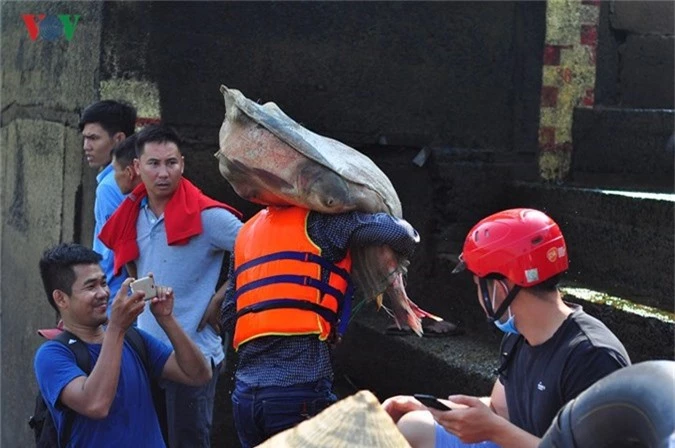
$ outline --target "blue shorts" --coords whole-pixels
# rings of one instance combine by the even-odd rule
[[[488,441],[468,444],[461,442],[461,440],[454,435],[450,433],[437,423],[434,423],[435,429],[435,448],[501,448],[497,444]]]

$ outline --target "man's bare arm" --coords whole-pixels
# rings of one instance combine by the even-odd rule
[[[229,282],[225,281],[212,297],[203,315],[197,328],[198,332],[202,331],[207,324],[211,326],[217,334],[220,334],[220,311]]]

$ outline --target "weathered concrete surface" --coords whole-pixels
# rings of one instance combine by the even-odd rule
[[[652,34],[673,35],[675,24],[673,20],[675,13],[674,3],[669,1],[614,1],[607,2],[611,4],[611,24],[613,28],[624,31],[636,34]]]
[[[667,150],[667,143],[675,131],[675,112],[671,110],[651,110],[604,108],[589,109],[583,108],[575,108],[573,135],[574,147],[572,158],[572,177],[574,181],[590,178],[592,183],[586,184],[606,186],[610,182],[644,190],[672,192],[674,175],[673,156],[672,150]],[[597,176],[594,183],[592,176]]]
[[[537,177],[537,167],[535,158],[527,154],[517,153],[501,154],[497,152],[450,148],[436,148],[432,153],[430,169],[432,173],[434,216],[437,220],[437,237],[435,241],[437,254],[455,256],[460,253],[466,234],[471,226],[488,214],[498,211],[503,203],[507,185],[515,179],[530,181]]]
[[[380,399],[397,394],[429,393],[441,396],[457,393],[463,393],[483,396],[489,394],[496,377],[493,371],[499,367],[498,351],[501,333],[491,325],[484,322],[482,326],[470,330],[464,335],[445,338],[420,338],[414,335],[402,336],[385,335],[385,330],[390,322],[383,312],[377,313],[372,309],[364,309],[359,318],[352,322],[343,343],[338,346],[335,355],[338,375],[347,375],[358,388],[369,388],[375,391]],[[674,324],[617,311],[610,307],[589,303],[567,295],[565,299],[583,306],[586,312],[602,320],[624,344],[633,363],[654,359],[673,359]],[[467,300],[466,305],[479,308],[475,295]],[[655,338],[647,340],[643,337],[646,330]]]
[[[675,323],[652,318],[648,318],[629,312],[620,311],[613,307],[601,304],[591,303],[582,299],[566,294],[563,299],[581,305],[587,313],[601,320],[623,343],[633,363],[657,359],[675,360],[674,350],[675,344]]]
[[[621,62],[621,69],[619,75],[621,88],[620,93],[623,107],[648,108],[660,108],[673,109],[675,99],[675,77],[674,73],[675,65],[675,36],[671,36],[649,35],[629,35],[624,44],[619,47],[619,55]]]
[[[163,118],[171,124],[219,126],[224,107],[217,87],[222,83],[242,90],[249,97],[278,103],[286,113],[316,131],[359,145],[379,142],[421,145],[434,141],[469,147],[511,148],[515,142],[524,150],[535,151],[539,90],[537,81],[543,38],[543,4],[499,2],[377,3],[277,3],[217,2],[201,3],[149,3],[142,16],[148,19],[143,29],[150,31],[147,66],[151,71],[148,75],[160,85]]]
[[[673,18],[673,1],[608,1],[601,4],[600,24],[598,30],[597,69],[595,98],[597,105],[615,106],[633,108],[664,108],[671,109],[675,107],[675,98],[673,91],[675,82],[674,73],[673,29],[675,25]]]
[[[25,399],[34,395],[36,388],[32,366],[32,356],[40,341],[34,329],[55,325],[55,314],[49,306],[39,279],[38,261],[43,249],[60,241],[71,241],[74,237],[75,199],[80,184],[82,165],[81,155],[65,145],[78,140],[76,131],[57,123],[23,119],[14,121],[2,129],[4,148],[10,149],[4,153],[7,170],[3,174],[2,188],[8,199],[3,210],[2,282],[2,355],[4,368],[2,372],[3,446],[26,446],[30,437],[26,421],[33,408],[32,400]]]
[[[620,103],[619,90],[619,46],[625,39],[625,33],[617,31],[610,26],[610,10],[617,3],[606,1],[600,3],[600,13],[597,31],[598,37],[596,51],[596,68],[595,91],[594,97],[596,106],[613,106]]]
[[[510,207],[525,206],[541,209],[549,214],[561,227],[567,243],[570,259],[570,268],[566,277],[586,287],[632,301],[672,312],[674,283],[673,275],[674,263],[673,217],[674,202],[631,198],[582,189],[566,188],[520,183],[509,188],[508,199],[503,205]]]
[[[402,336],[385,335],[385,330],[391,321],[382,311],[376,313],[372,306],[362,310],[360,317],[352,322],[343,342],[337,347],[334,358],[340,372],[346,374],[361,388],[371,388],[381,399],[398,394],[427,393],[444,396],[454,393],[465,393],[483,396],[489,394],[495,377],[493,372],[498,366],[499,335],[485,324],[485,331],[444,338],[420,338],[414,335]]]
[[[10,447],[28,446],[34,443],[26,421],[34,409],[34,397],[37,389],[32,366],[33,353],[41,342],[34,329],[55,324],[55,314],[49,306],[39,279],[38,260],[45,248],[59,242],[83,238],[87,244],[91,244],[94,174],[83,166],[81,140],[76,129],[78,111],[96,98],[101,3],[75,2],[5,2],[2,6],[2,109],[0,166],[3,197],[0,210],[0,333],[2,356],[0,445]],[[40,39],[31,42],[21,17],[22,13],[45,14],[78,14],[82,16],[71,41],[61,38],[55,41]]]
[[[98,57],[100,41],[100,13],[103,3],[95,2],[53,2],[4,2],[2,8],[2,50],[3,70],[2,97],[3,109],[12,104],[27,106],[38,105],[42,108],[60,111],[74,111],[89,103],[97,95],[98,85],[98,78],[92,75],[92,63],[98,69]],[[68,42],[63,37],[51,42],[38,37],[36,41],[31,41],[21,16],[25,13],[53,15],[60,14],[81,15],[72,40]]]
[[[148,55],[149,39],[151,30],[149,25],[152,19],[152,2],[104,2],[102,8],[103,25],[101,31],[101,80],[118,79],[116,78],[139,80],[145,79],[152,70],[148,65]],[[166,32],[171,32],[172,25],[168,21]],[[195,23],[195,28],[199,28],[199,24]]]

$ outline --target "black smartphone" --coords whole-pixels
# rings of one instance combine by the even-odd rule
[[[425,394],[414,394],[414,398],[415,398],[427,407],[432,408],[443,411],[447,411],[452,410],[451,408],[441,402],[435,397],[431,395]]]

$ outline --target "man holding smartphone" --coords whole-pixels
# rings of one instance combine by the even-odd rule
[[[564,302],[557,286],[561,276],[568,268],[568,252],[563,236],[557,224],[541,211],[530,209],[512,209],[497,213],[482,220],[472,228],[466,237],[460,263],[453,272],[469,270],[476,285],[478,301],[490,321],[505,333],[501,348],[501,366],[490,397],[481,398],[462,395],[448,396],[451,411],[443,411],[425,405],[413,397],[399,396],[386,400],[383,405],[413,448],[474,447],[535,448],[562,406],[600,379],[630,363],[629,357],[621,343],[602,322],[584,313],[580,306]]]
[[[162,379],[198,387],[211,379],[211,369],[198,348],[180,327],[173,313],[174,295],[171,288],[159,288],[159,294],[148,303],[142,293],[127,294],[131,278],[124,281],[108,312],[110,290],[100,265],[101,255],[78,244],[60,244],[44,252],[40,262],[40,272],[48,301],[64,321],[64,331],[70,332],[68,344],[83,343],[88,351],[90,369],[87,373],[79,367],[73,351],[63,343],[52,341],[45,342],[35,354],[34,367],[39,388],[59,433],[57,437],[70,447],[135,447],[160,448],[165,446],[151,394],[151,381]],[[139,357],[137,353],[126,340],[125,335],[138,315],[147,308],[169,338],[172,345],[167,345],[141,330],[135,330],[143,341],[147,354],[147,366]]]

